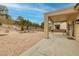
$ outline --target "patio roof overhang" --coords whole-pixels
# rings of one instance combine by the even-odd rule
[[[79,11],[78,11],[73,8],[67,8],[65,9],[64,9],[56,11],[45,13],[46,17],[50,18],[49,19],[49,20],[53,20],[55,22],[60,22],[70,20],[76,19],[75,18],[79,13]]]
[[[79,18],[79,11],[75,10],[74,7],[72,8],[68,8],[56,11],[45,13],[44,18],[44,28],[45,38],[49,38],[49,21],[52,21],[52,23],[57,22],[64,22],[71,23],[69,22],[77,19],[78,16]]]

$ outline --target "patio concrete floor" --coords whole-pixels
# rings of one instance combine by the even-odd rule
[[[23,56],[79,56],[79,42],[75,40],[73,40],[67,39],[65,34],[63,33],[53,33],[49,35],[50,37],[50,39],[44,39],[40,41],[30,49],[27,51],[26,51],[22,54],[20,55]]]

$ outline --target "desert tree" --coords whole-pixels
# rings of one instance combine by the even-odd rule
[[[18,16],[17,20],[18,20],[21,30],[22,31],[24,31],[24,27],[26,26],[26,21],[23,16]]]
[[[79,3],[77,3],[74,7],[75,10],[79,11]]]
[[[40,28],[44,28],[44,22],[42,22],[40,26],[42,27]]]

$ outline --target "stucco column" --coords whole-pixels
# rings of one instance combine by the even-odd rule
[[[48,25],[49,27],[48,20],[48,16],[45,15],[44,18],[44,35],[47,40],[49,37],[49,32]]]
[[[69,34],[69,21],[67,21],[67,29],[66,32],[68,36]]]

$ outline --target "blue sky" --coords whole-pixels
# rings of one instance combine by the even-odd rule
[[[33,22],[41,24],[39,23],[43,22],[44,18],[43,19],[44,13],[57,10],[60,9],[69,7],[75,5],[72,3],[16,3],[10,4],[12,3],[9,3],[5,4],[1,4],[7,6],[9,11],[8,14],[9,12],[9,16],[10,14],[15,21],[18,16],[22,16],[27,20],[29,20]]]

